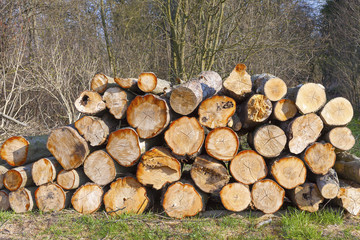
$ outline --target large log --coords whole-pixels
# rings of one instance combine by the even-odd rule
[[[74,209],[80,213],[85,214],[90,214],[98,210],[100,207],[102,203],[103,192],[102,188],[98,185],[94,183],[88,183],[81,186],[76,190],[72,196],[71,201],[71,203]]]
[[[246,96],[250,94],[252,90],[252,84],[251,77],[246,71],[246,65],[241,63],[236,65],[236,66],[230,74],[228,78],[224,80],[223,84],[224,92],[228,95],[233,98],[237,101],[239,101],[243,100]]]
[[[173,89],[170,95],[170,105],[173,110],[177,113],[183,115],[187,115],[193,112],[203,100],[212,96],[218,93],[222,88],[222,80],[219,74],[213,71],[205,71],[200,73],[198,77],[187,82]]]
[[[222,188],[229,182],[230,176],[225,166],[220,162],[206,155],[202,155],[197,157],[192,165],[190,172],[192,179],[198,188],[199,188],[204,192],[209,193],[213,193],[218,194]]]
[[[4,178],[6,173],[11,167],[12,166],[6,165],[0,165],[0,189],[4,188],[3,181]]]
[[[338,97],[329,101],[320,112],[320,116],[325,124],[331,126],[342,126],[347,124],[352,120],[354,113],[352,105],[348,100],[342,97]]]
[[[217,128],[209,132],[205,140],[205,147],[207,154],[219,160],[225,161],[229,161],[233,159],[237,153],[240,145],[238,136],[232,129],[225,127]]]
[[[31,187],[27,188],[21,188],[15,191],[9,193],[9,200],[10,206],[13,211],[17,213],[22,213],[26,212],[31,211],[36,207],[35,200],[35,193],[36,187]]]
[[[352,133],[352,132],[349,128],[345,127],[336,127],[332,129],[328,132],[328,133],[324,135],[324,139],[328,142],[332,144],[337,150],[342,151],[347,151],[351,149],[355,144],[355,138]]]
[[[285,82],[281,79],[272,75],[266,73],[258,75],[255,79],[251,79],[253,80],[253,87],[256,93],[258,93],[262,94],[266,96],[272,101],[277,101],[284,97],[286,95],[287,91],[287,87]]]
[[[268,213],[273,213],[279,210],[283,203],[283,202],[285,195],[285,190],[278,185],[275,181],[269,179],[265,179],[257,182],[253,185],[251,193],[252,201],[254,205],[255,208],[267,214]]]
[[[1,147],[0,152],[0,158],[6,161],[9,165],[14,166],[19,166],[31,163],[43,157],[47,157],[51,155],[46,146],[46,143],[48,139],[48,135],[42,135],[40,136],[34,136],[30,137],[16,136],[10,138],[5,141]]]
[[[235,180],[246,185],[252,184],[266,177],[268,172],[266,164],[262,156],[252,150],[244,150],[239,152],[230,163],[229,170],[231,174]]]
[[[220,96],[216,95],[203,101],[200,105],[198,110],[199,120],[200,124],[207,127],[212,129],[220,127],[226,127],[230,119],[234,114],[236,110],[236,102],[232,98],[225,96]]]
[[[249,129],[250,129],[261,123],[265,122],[270,116],[272,112],[272,104],[270,100],[264,95],[259,94],[255,94],[252,96],[240,105],[241,112],[240,112],[239,116],[242,124],[242,128]]]
[[[241,184],[243,183],[233,182],[235,183],[230,183],[224,186],[220,192],[220,195],[221,201],[223,205],[226,209],[230,211],[239,212],[244,210],[249,207],[249,206],[251,202],[251,193],[248,185]]]
[[[138,181],[142,184],[146,186],[150,186],[155,189],[158,190],[165,186],[165,184],[174,182],[179,180],[181,176],[181,164],[176,158],[172,156],[170,151],[163,147],[155,147],[150,150],[144,153],[137,167],[136,177]]]
[[[102,98],[105,103],[107,108],[108,108],[110,113],[117,119],[122,119],[126,117],[126,112],[128,107],[130,103],[135,97],[133,94],[127,91],[122,90],[118,87],[111,87],[113,88],[108,88],[105,92]]]
[[[17,189],[33,185],[34,184],[32,176],[32,171],[31,173],[33,163],[14,168],[11,169],[6,172],[4,178],[3,183],[6,188],[7,189],[11,191],[16,191]]]
[[[9,195],[10,192],[7,190],[0,190],[0,209],[1,211],[5,211],[9,209],[10,208]]]
[[[331,199],[335,198],[338,194],[340,188],[339,184],[339,180],[336,172],[334,169],[330,169],[329,172],[324,175],[318,175],[316,178],[316,183],[320,192],[323,197],[327,199]]]
[[[335,163],[334,168],[337,173],[339,177],[350,180],[356,183],[360,184],[360,158],[346,152],[341,152],[343,153],[338,153],[336,157],[337,158]]]
[[[106,105],[101,96],[99,93],[92,91],[83,91],[80,95],[75,101],[74,104],[76,109],[81,113],[92,115],[98,115],[102,113],[106,108]]]
[[[293,101],[289,99],[281,99],[273,104],[273,118],[279,121],[286,121],[292,118],[296,115],[298,111],[294,101]]]
[[[137,96],[130,104],[127,110],[127,120],[130,126],[135,128],[140,138],[146,139],[154,137],[159,134],[169,125],[170,119],[169,108],[166,101],[153,94],[148,94],[144,96]]]
[[[114,182],[110,185],[110,189],[105,193],[104,198],[104,203],[106,212],[112,216],[116,215],[120,215],[124,213],[131,213],[140,214],[144,212],[148,208],[150,204],[150,197],[148,196],[147,189],[142,185],[133,177],[127,176],[129,177],[119,178]]]
[[[58,185],[54,183],[48,183],[38,187],[36,191],[35,192],[35,198],[36,204],[39,210],[46,212],[60,211],[67,207],[69,205],[71,197],[71,192],[66,192]]]
[[[312,144],[308,147],[307,148],[303,154],[303,159],[311,171],[316,174],[321,174],[323,175],[327,173],[334,166],[336,158],[335,150],[333,146],[329,143],[321,143],[317,142]]]
[[[319,204],[323,202],[324,199],[321,194],[316,184],[308,182],[298,186],[290,191],[290,197],[295,205],[300,209],[304,211],[312,212],[316,212],[319,208]]]
[[[340,189],[335,201],[339,206],[343,207],[346,211],[355,216],[359,214],[360,210],[360,185],[352,182],[339,179],[340,187]]]
[[[88,144],[84,138],[82,138],[76,130],[70,127],[65,126],[65,127],[58,128],[51,131],[49,138],[48,137],[47,147],[52,154],[65,170],[70,170],[78,167],[82,165],[85,159],[89,153],[89,148]]]
[[[51,182],[55,181],[56,178],[58,174],[62,169],[61,165],[60,165],[54,157],[50,157],[48,158],[44,158],[40,159],[33,164],[31,172],[32,177],[34,182],[36,186],[38,186]]]
[[[79,169],[65,170],[61,170],[58,175],[57,178],[57,184],[58,184],[65,190],[69,190],[76,189],[90,180],[88,178],[85,174],[82,168],[77,168]]]

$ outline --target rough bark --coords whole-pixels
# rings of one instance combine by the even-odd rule
[[[61,165],[60,165],[54,157],[50,157],[48,158],[44,158],[40,159],[33,164],[31,172],[32,172],[32,177],[34,182],[36,186],[38,186],[51,182],[55,181],[56,178],[58,174],[62,169]]]
[[[83,91],[80,95],[75,101],[74,104],[76,109],[81,113],[87,114],[90,115],[96,115],[100,114],[106,109],[106,105],[101,96],[99,93],[92,91]]]
[[[319,210],[319,204],[321,204],[322,203],[324,199],[321,194],[316,184],[308,182],[298,186],[290,191],[290,197],[295,205],[301,210],[311,212],[315,212]]]
[[[274,178],[279,185],[286,189],[292,189],[304,183],[306,179],[307,175],[306,168],[304,162],[300,159],[294,156],[289,156],[285,157],[282,157],[274,161],[271,165],[271,173]]]
[[[108,88],[105,92],[102,98],[105,103],[107,108],[108,108],[110,113],[117,119],[122,119],[126,117],[126,112],[128,107],[130,103],[135,97],[133,94],[127,91],[122,90],[118,87],[111,87],[113,88]]]
[[[220,127],[222,128],[217,128],[209,132],[205,140],[205,147],[207,154],[219,160],[225,161],[229,161],[233,159],[237,153],[240,145],[238,136],[232,129],[225,127]]]
[[[22,213],[26,212],[31,211],[36,207],[35,200],[35,193],[36,187],[30,187],[28,188],[21,188],[16,191],[10,192],[9,197],[9,201],[11,209],[16,213]]]
[[[241,183],[235,182],[234,183],[230,183],[224,186],[220,192],[220,195],[221,201],[223,205],[226,209],[230,211],[239,212],[244,210],[249,207],[249,206],[251,202],[251,193],[248,186]]]
[[[327,199],[331,199],[335,198],[338,194],[340,188],[339,184],[339,180],[336,172],[334,169],[330,169],[329,172],[324,175],[318,175],[316,178],[316,182],[319,190],[322,196]]]
[[[241,112],[240,112],[239,116],[242,123],[242,128],[248,129],[252,128],[261,123],[265,122],[270,116],[272,112],[272,104],[270,100],[264,95],[258,94],[256,94],[252,96],[247,100],[240,105]]]
[[[10,208],[9,197],[9,193],[11,193],[7,190],[0,190],[0,209],[1,211],[5,211],[9,209]]]
[[[12,166],[10,166],[6,164],[7,165],[0,165],[0,189],[4,188],[3,181],[4,178],[6,173],[11,167]]]
[[[340,187],[340,189],[335,201],[339,206],[343,207],[346,211],[355,216],[359,214],[360,210],[360,185],[352,182],[339,179]]]
[[[39,210],[46,212],[60,211],[67,207],[69,205],[71,197],[71,192],[65,192],[58,184],[52,183],[48,183],[38,187],[36,191],[35,192],[35,198],[36,204]]]
[[[337,158],[335,163],[334,168],[337,173],[341,178],[350,180],[356,183],[360,184],[360,158],[348,153],[344,152],[337,154]]]
[[[329,101],[320,112],[320,116],[325,124],[331,126],[342,126],[347,124],[352,120],[354,113],[352,105],[348,100],[342,97],[338,97]]]
[[[65,190],[69,190],[76,189],[90,180],[88,178],[85,174],[82,168],[77,168],[79,169],[65,170],[61,170],[58,175],[57,178],[57,184],[58,184]]]
[[[76,190],[72,196],[71,201],[71,203],[74,209],[80,213],[85,214],[90,214],[98,210],[101,206],[102,202],[103,192],[102,188],[98,185],[94,183],[88,183],[81,186]]]
[[[231,128],[232,129],[237,132],[241,130],[242,128],[242,123],[239,116],[240,111],[237,110],[234,114],[229,120],[227,126]],[[241,109],[239,108],[238,108],[236,109]]]
[[[284,97],[286,95],[287,91],[287,87],[285,82],[281,79],[272,75],[266,73],[256,76],[258,77],[253,80],[253,87],[256,93],[262,94],[266,96],[272,101],[277,101]]]
[[[298,111],[294,101],[293,101],[289,99],[281,99],[273,104],[273,118],[279,121],[285,121],[289,120],[294,117],[297,113]]]
[[[253,185],[251,193],[252,201],[254,205],[254,207],[263,212],[267,214],[269,213],[273,213],[279,210],[283,203],[283,202],[285,195],[285,190],[278,185],[275,181],[269,179],[265,179],[257,182]]]
[[[322,143],[316,142],[309,146],[305,151],[303,155],[303,158],[306,164],[313,173],[317,174],[321,174],[323,175],[327,173],[334,166],[336,158],[335,150],[333,146],[329,143]]]
[[[228,78],[224,80],[223,84],[224,92],[228,95],[233,98],[237,101],[239,101],[243,100],[246,96],[250,94],[252,90],[252,85],[251,76],[246,72],[246,68],[245,64],[237,64],[236,66],[230,74]]]
[[[17,189],[33,185],[34,184],[32,176],[32,171],[31,173],[33,163],[30,164],[10,169],[5,174],[3,182],[5,188],[11,191],[16,191]]]

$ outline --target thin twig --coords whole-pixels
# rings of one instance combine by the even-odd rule
[[[0,117],[1,116],[18,124],[26,127],[27,125],[28,124],[19,121],[3,113],[0,113]]]

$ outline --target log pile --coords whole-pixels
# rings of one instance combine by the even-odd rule
[[[76,109],[83,115],[74,124],[53,129],[48,136],[15,136],[8,139],[2,144],[0,151],[0,209],[5,210],[10,208],[17,213],[30,211],[36,207],[43,211],[59,211],[71,205],[76,211],[89,215],[104,206],[107,213],[113,215],[130,212],[139,214],[152,207],[161,207],[170,217],[179,218],[193,216],[206,209],[208,202],[212,202],[230,211],[238,212],[250,208],[257,209],[265,213],[274,213],[283,206],[285,195],[298,208],[309,212],[317,211],[326,198],[331,200],[356,216],[360,210],[360,159],[346,152],[354,146],[355,139],[347,125],[353,117],[352,105],[345,98],[339,97],[327,101],[325,89],[321,84],[307,83],[291,88],[280,78],[267,73],[250,76],[244,64],[239,64],[223,80],[217,72],[207,71],[185,83],[173,86],[150,72],[141,73],[138,78],[112,78],[103,74],[96,74],[90,82],[91,90],[84,90],[74,102]],[[251,149],[246,149],[239,139],[246,139]]]

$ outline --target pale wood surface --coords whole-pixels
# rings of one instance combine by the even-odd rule
[[[102,203],[103,192],[102,188],[98,185],[94,183],[86,183],[78,188],[73,194],[71,199],[71,203],[74,209],[80,213],[85,214],[90,214],[96,211],[101,207]]]
[[[256,208],[261,211],[267,214],[269,213],[273,213],[279,210],[283,203],[283,202],[285,195],[285,190],[278,185],[275,181],[268,179],[264,179],[257,182],[253,185],[251,193],[252,201],[255,207]]]
[[[230,183],[224,186],[220,192],[220,195],[221,201],[223,205],[226,209],[230,211],[239,212],[244,210],[249,207],[249,206],[251,202],[251,193],[249,189],[249,186],[238,182],[233,182],[235,183]]]
[[[225,127],[222,127],[211,130],[208,134],[205,140],[205,147],[207,154],[219,160],[225,161],[229,161],[233,159],[237,153],[240,145],[238,136],[232,129]]]

